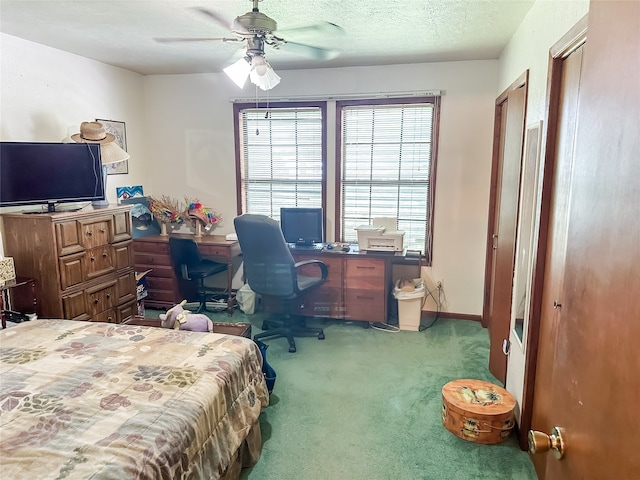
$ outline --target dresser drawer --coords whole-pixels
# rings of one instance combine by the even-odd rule
[[[135,273],[132,269],[130,272],[119,275],[116,280],[117,289],[116,291],[117,293],[116,304],[120,305],[133,300],[136,300],[136,283]]]
[[[81,242],[80,233],[77,222],[74,220],[61,222],[55,224],[55,229],[56,243],[58,251],[58,255],[62,256],[84,251],[84,247]]]
[[[116,308],[116,313],[117,323],[123,323],[135,317],[137,310],[137,305],[136,300],[129,302],[120,306]]]
[[[79,291],[71,294],[62,296],[63,314],[65,319],[76,320],[90,320],[90,316],[87,312],[86,299],[85,291]]]
[[[120,323],[116,320],[118,319],[117,314],[117,308],[112,308],[105,311],[97,314],[91,317],[91,321],[97,322],[114,323]]]
[[[134,265],[133,240],[129,240],[123,242],[117,243],[113,245],[113,253],[115,261],[115,266],[118,271],[131,266]]]
[[[111,243],[112,239],[112,233],[113,216],[99,218],[78,220],[80,235],[80,244],[86,249],[90,249]]]
[[[85,281],[85,268],[86,256],[84,252],[81,252],[59,258],[60,278],[60,286],[61,290],[65,290],[73,286],[78,285]]]
[[[86,290],[85,295],[87,308],[87,312],[92,319],[100,313],[112,308],[117,304],[117,290],[116,285],[117,283],[114,279],[114,281],[96,286]]]
[[[85,254],[86,279],[89,280],[105,275],[116,270],[112,245],[104,245],[88,250]]]

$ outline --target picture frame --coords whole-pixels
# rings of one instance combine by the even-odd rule
[[[126,130],[125,122],[105,119],[96,119],[96,121],[101,123],[105,128],[106,132],[114,135],[116,143],[125,151],[127,151]],[[128,174],[128,160],[107,165],[107,172],[109,175]]]

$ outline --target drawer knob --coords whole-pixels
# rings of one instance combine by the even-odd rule
[[[111,294],[109,293],[107,293],[106,298],[109,299],[111,298]]]
[[[90,237],[93,235],[93,232],[91,231],[87,231],[86,234],[89,238]]]
[[[105,252],[103,252],[102,257],[105,258],[109,255]]]
[[[91,256],[90,259],[92,262],[95,261],[95,257]]]
[[[97,305],[99,303],[99,299],[98,298],[94,298],[93,301],[93,303]]]

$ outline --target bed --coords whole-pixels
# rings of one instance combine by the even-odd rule
[[[253,465],[260,455],[261,443],[258,416],[269,400],[261,367],[262,357],[256,343],[244,337],[211,333],[197,333],[151,327],[65,320],[34,320],[0,331],[0,471],[5,479],[190,479],[230,479],[239,477],[241,466]]]

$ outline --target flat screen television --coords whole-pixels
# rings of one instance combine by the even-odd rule
[[[99,144],[75,143],[4,142],[0,142],[0,207],[43,204],[47,206],[47,211],[55,211],[57,203],[104,200],[104,190],[100,147]]]
[[[307,244],[320,243],[324,242],[323,225],[323,212],[322,208],[287,208],[283,207],[280,211],[280,225],[285,239],[288,243],[303,244]]]

